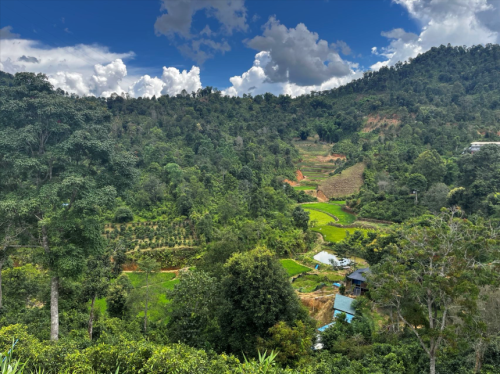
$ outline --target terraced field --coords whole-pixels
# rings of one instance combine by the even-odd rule
[[[329,199],[343,197],[351,195],[359,191],[364,182],[363,177],[363,173],[365,168],[365,164],[359,163],[342,171],[342,173],[322,181],[318,187]]]
[[[298,150],[300,155],[300,161],[296,165],[301,177],[298,182],[288,181],[296,190],[305,191],[310,195],[315,197],[320,201],[326,202],[330,199],[348,196],[356,192],[358,192],[363,183],[363,173],[365,165],[361,163],[343,170],[341,174],[333,175],[334,171],[347,159],[343,154],[331,154],[332,146],[333,145],[321,142],[314,138],[310,138],[306,140],[294,140],[293,143]]]
[[[328,223],[337,221],[333,218],[333,217],[323,212],[318,211],[316,210],[308,209],[304,208],[305,211],[309,212],[310,222],[315,222],[315,226],[321,226],[328,225]]]
[[[347,236],[347,232],[352,234],[357,231],[367,232],[369,230],[357,228],[344,228],[333,226],[326,225],[324,226],[318,226],[313,228],[311,230],[319,233],[323,235],[324,240],[330,242],[337,242],[343,240]]]
[[[321,212],[328,213],[339,219],[337,223],[342,224],[349,224],[353,223],[357,218],[353,215],[343,211],[341,206],[339,205],[327,203],[313,203],[309,204],[303,204],[302,206],[304,209],[313,210]]]
[[[290,277],[292,277],[301,273],[308,272],[306,271],[311,271],[312,269],[308,267],[302,265],[293,260],[289,259],[282,259],[280,261],[282,265],[285,269]]]
[[[337,201],[337,204],[325,203],[317,203],[301,204],[304,209],[310,213],[310,222],[314,222],[314,226],[310,230],[320,233],[326,242],[337,242],[343,240],[346,236],[348,232],[351,234],[357,231],[367,232],[368,230],[360,228],[342,227],[332,226],[329,224],[334,222],[341,225],[349,225],[356,221],[356,217],[353,215],[343,211],[340,203],[346,203],[343,201]]]
[[[297,164],[297,168],[304,174],[305,178],[298,187],[307,186],[311,189],[316,189],[317,185],[330,176],[336,168],[335,157],[331,157],[331,146],[332,145],[320,142],[316,142],[312,138],[304,141],[300,140],[293,141],[294,146],[299,150],[301,161]]]

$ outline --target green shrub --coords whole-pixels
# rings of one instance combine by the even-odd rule
[[[116,223],[121,223],[133,221],[134,216],[130,208],[126,207],[120,207],[116,209],[115,216],[114,218]]]

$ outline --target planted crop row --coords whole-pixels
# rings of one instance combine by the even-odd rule
[[[195,232],[188,221],[180,222],[172,224],[164,221],[153,221],[149,222],[140,222],[128,224],[106,224],[104,234],[107,239],[112,242],[120,241],[128,251],[137,250],[164,248],[172,248],[182,246],[196,246],[200,244]]]

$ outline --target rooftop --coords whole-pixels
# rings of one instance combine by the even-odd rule
[[[366,282],[366,279],[364,275],[367,274],[371,273],[371,272],[370,268],[361,268],[348,275],[347,276],[348,279],[354,280],[358,280],[364,282]]]
[[[338,294],[337,294],[335,298],[334,305],[334,309],[348,314],[355,315],[355,311],[352,307],[352,302],[355,300],[348,297]]]

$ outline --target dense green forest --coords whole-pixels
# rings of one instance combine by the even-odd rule
[[[335,373],[500,373],[500,293],[499,289],[500,147],[489,144],[473,154],[467,150],[472,141],[500,141],[500,45],[434,48],[406,63],[380,69],[339,88],[297,97],[266,95],[227,97],[210,87],[172,97],[132,98],[113,94],[110,98],[78,97],[53,88],[43,74],[0,72],[0,348],[5,354],[4,365],[17,363],[30,373]],[[369,291],[352,302],[357,314],[350,324],[342,314],[321,334],[316,328],[333,320],[332,294],[345,293],[345,287],[335,288],[332,282],[344,282],[346,273],[363,266],[370,267]],[[352,259],[351,269],[316,262],[313,256],[322,251]],[[323,349],[313,349],[320,338]]]

